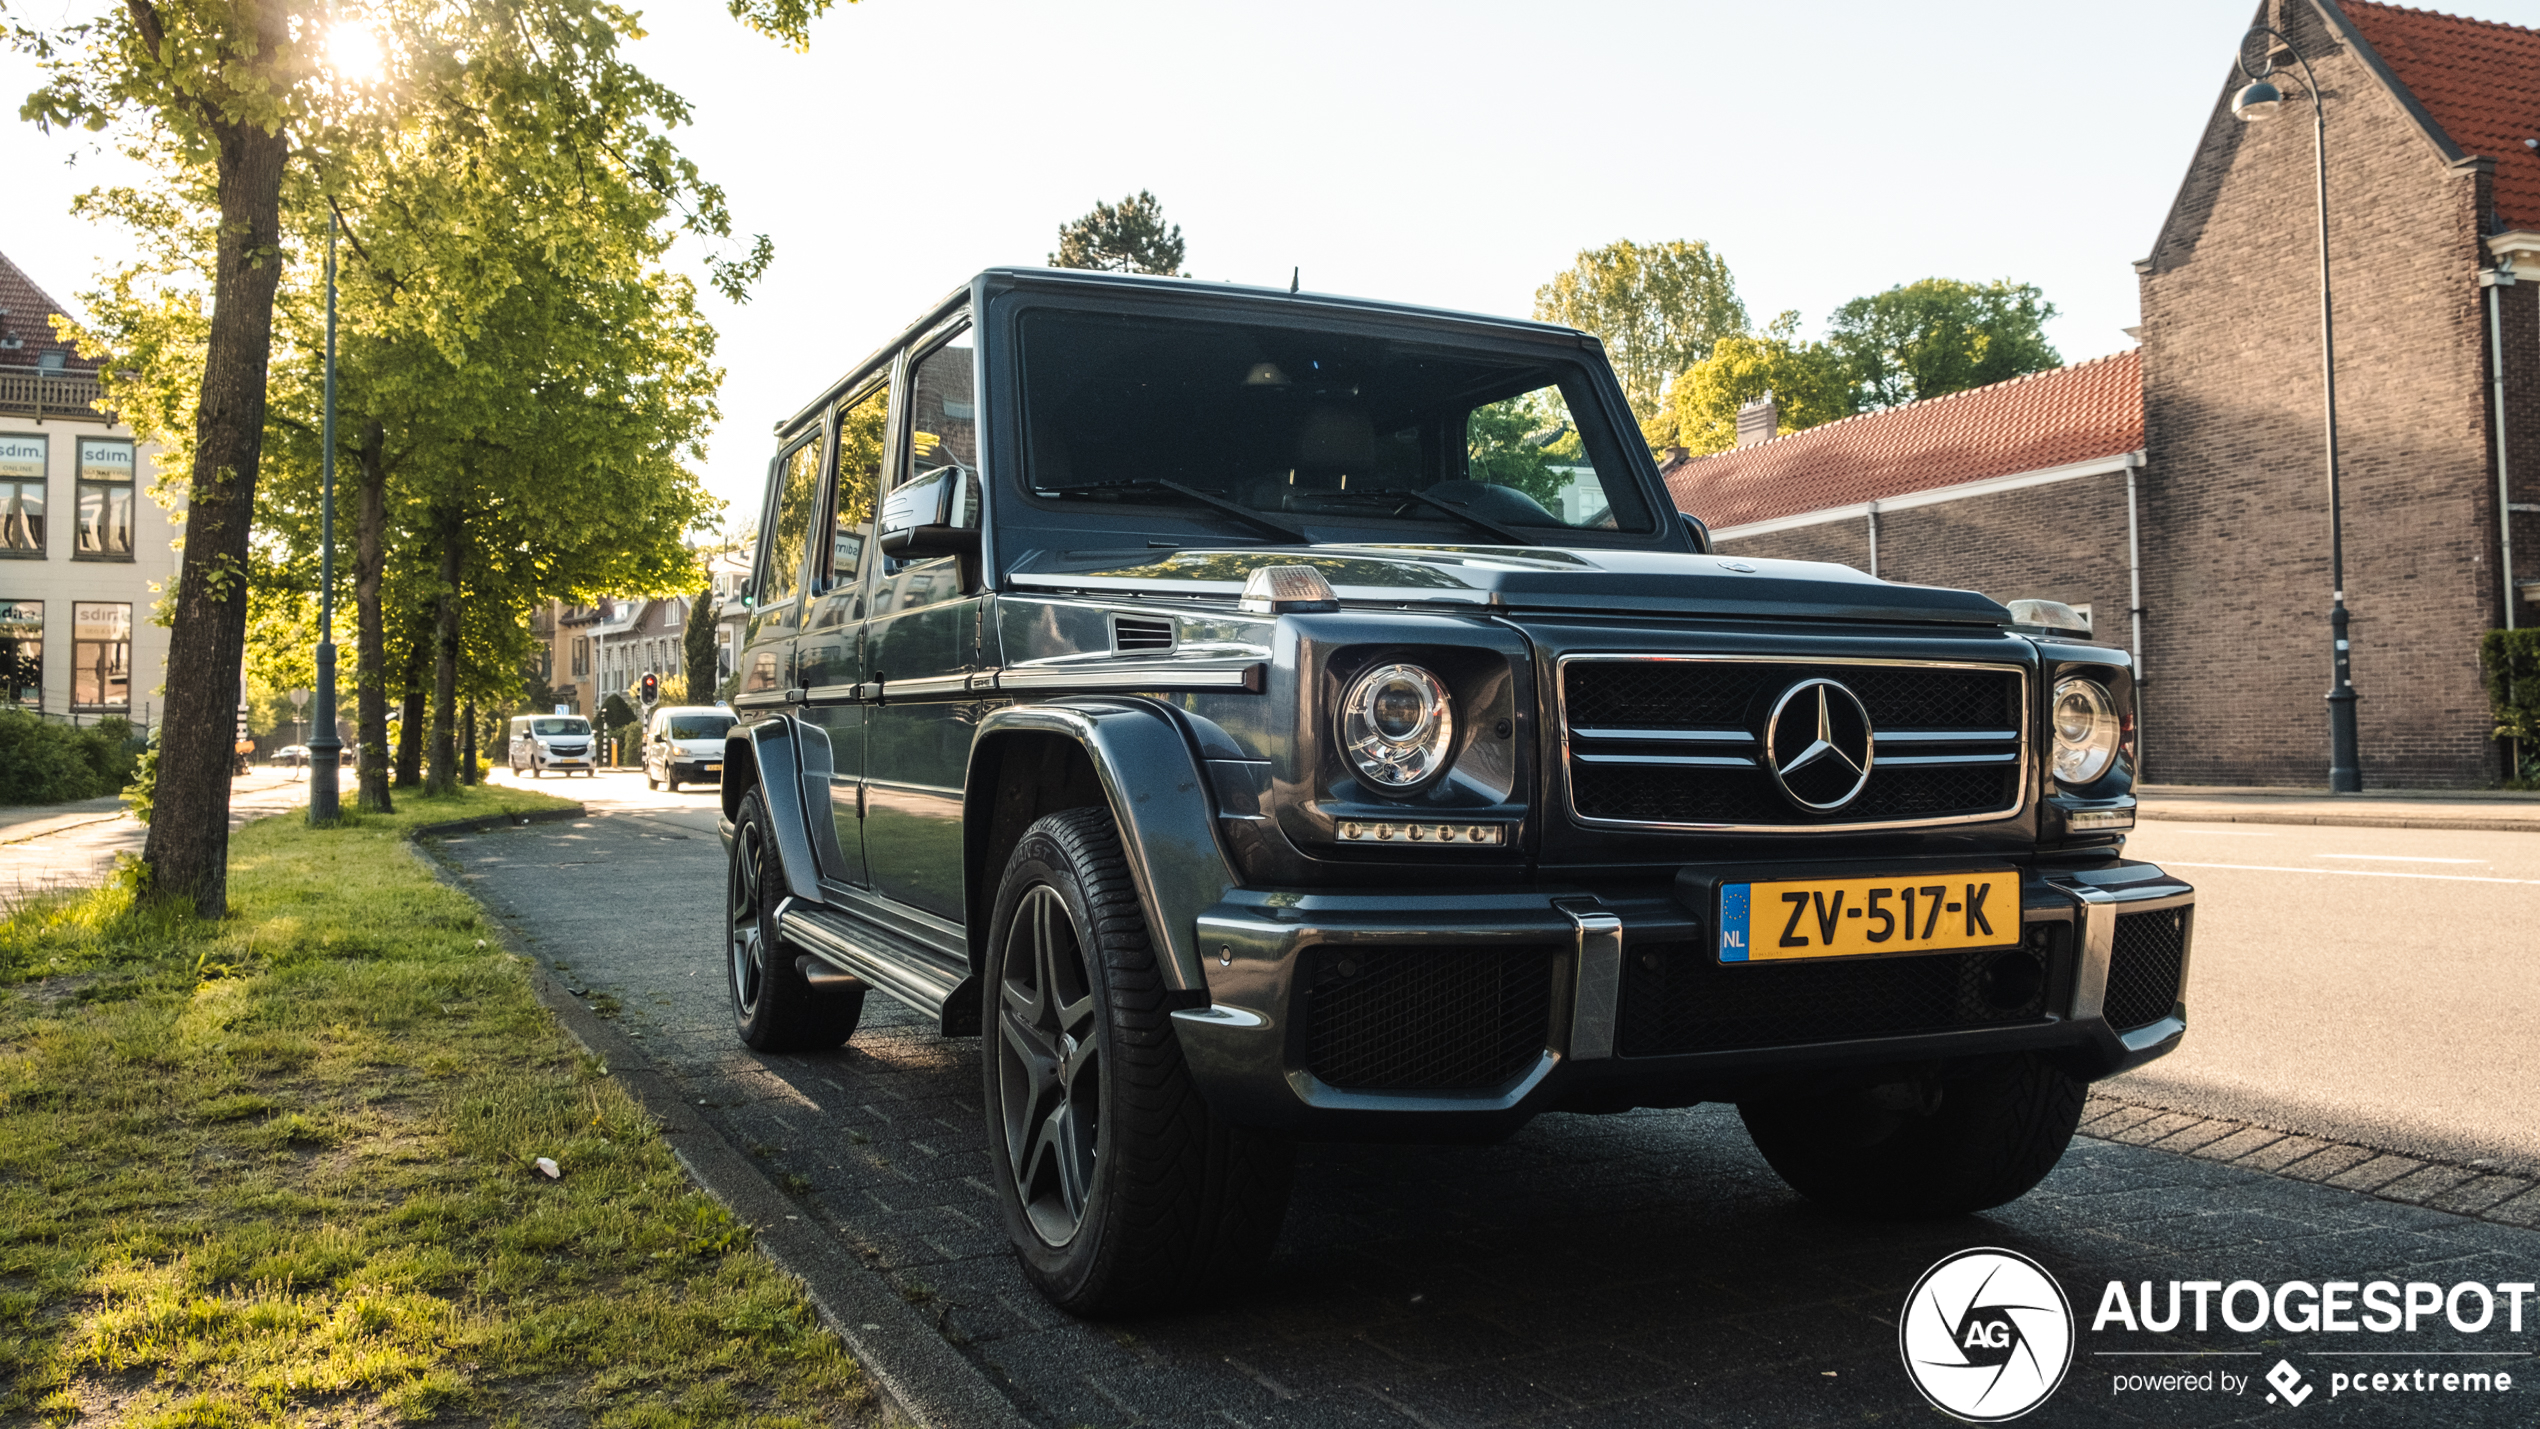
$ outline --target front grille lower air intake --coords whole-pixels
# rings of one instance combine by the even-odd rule
[[[1406,1091],[1484,1090],[1501,1086],[1535,1063],[1548,1043],[1556,951],[1547,947],[1434,946],[1390,947],[1317,947],[1306,952],[1306,990],[1302,1000],[1310,1071],[1336,1089]]]
[[[1746,829],[1906,826],[1964,822],[2008,816],[2019,809],[2026,789],[2026,676],[2016,667],[1899,661],[1807,662],[1695,656],[1565,656],[1559,671],[1562,726],[1572,811],[1582,822],[1657,828]],[[1783,793],[1764,763],[1766,722],[1782,693],[1813,678],[1835,680],[1859,699],[1875,735],[1867,785],[1843,807],[1823,811],[1804,808]]]

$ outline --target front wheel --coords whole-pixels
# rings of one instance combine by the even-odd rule
[[[994,910],[982,986],[983,1098],[999,1204],[1026,1274],[1054,1305],[1081,1315],[1113,1315],[1183,1300],[1241,1279],[1267,1260],[1285,1212],[1294,1162],[1285,1140],[1228,1124],[1211,1114],[1192,1082],[1169,1016],[1165,986],[1112,820],[1103,809],[1077,809],[1046,816],[1027,829],[1004,870]]]
[[[738,1035],[752,1049],[764,1052],[828,1050],[847,1041],[860,1018],[864,990],[860,985],[833,990],[814,990],[782,947],[773,915],[785,892],[768,815],[757,791],[750,792],[739,806],[727,879],[726,971]]]
[[[1971,1213],[2008,1203],[2035,1187],[2058,1163],[2077,1127],[2087,1087],[2035,1054],[2015,1054],[1908,1094],[1909,1088],[1858,1089],[1809,1097],[1739,1103],[1739,1112],[1759,1152],[1788,1185],[1814,1201],[1859,1214],[1892,1219],[1938,1218]]]

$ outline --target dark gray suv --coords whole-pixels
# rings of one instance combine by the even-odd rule
[[[1136,1309],[1224,1283],[1267,1256],[1283,1212],[1295,1139],[1492,1139],[1537,1114],[1733,1101],[1774,1169],[1809,1197],[1873,1215],[1954,1215],[2019,1197],[2057,1163],[2091,1081],[2163,1055],[2182,1037],[2193,890],[2119,851],[2133,820],[2133,673],[2126,652],[1973,593],[1890,584],[1841,566],[1722,557],[1669,500],[1596,340],[1560,327],[1265,290],[1035,269],[981,274],[783,423],[766,495],[724,771],[729,988],[741,1038],[762,1051],[836,1047],[875,989],[984,1042],[981,1093],[1000,1201],[1025,1268],[1055,1303],[1086,1314]]]

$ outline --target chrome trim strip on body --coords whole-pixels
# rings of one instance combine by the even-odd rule
[[[1116,657],[1093,669],[1078,664],[1065,669],[1049,670],[1010,667],[997,672],[998,689],[1042,691],[1131,692],[1146,690],[1261,690],[1265,685],[1262,662],[1250,661],[1235,667],[1197,667],[1181,662],[1134,663]]]
[[[1999,821],[2018,816],[2031,802],[2029,723],[2032,712],[2029,672],[2023,665],[1992,661],[1878,657],[1830,657],[1807,655],[1639,652],[1580,652],[1561,655],[1556,661],[1553,680],[1565,809],[1572,821],[1586,827],[1688,832],[1831,833],[1936,827]],[[1973,814],[1837,823],[1804,822],[1799,819],[1773,823],[1639,821],[1586,816],[1577,809],[1574,783],[1569,777],[1573,735],[1567,711],[1567,670],[1573,663],[1625,663],[1803,664],[1825,668],[1882,667],[1965,670],[2012,674],[2019,679],[2020,726],[2016,733],[2018,748],[2009,756],[2017,761],[2019,779],[2013,800],[2003,807]],[[1877,760],[1881,765],[1924,761],[1919,757]],[[1643,759],[1631,762],[1657,764],[1659,760]],[[1873,741],[1890,738],[1877,732]]]
[[[1719,768],[1753,770],[1761,767],[1756,759],[1744,756],[1674,755],[1578,751],[1571,756],[1576,762],[1586,763]]]
[[[1615,914],[1556,904],[1576,926],[1577,949],[1575,985],[1568,1055],[1573,1060],[1607,1059],[1614,1056],[1623,953],[1622,922]]]

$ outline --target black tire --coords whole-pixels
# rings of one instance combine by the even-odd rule
[[[1189,1300],[1240,1282],[1267,1261],[1286,1211],[1294,1153],[1287,1140],[1231,1125],[1212,1115],[1192,1082],[1170,1019],[1164,983],[1113,823],[1104,809],[1076,809],[1046,816],[1026,830],[1003,873],[994,909],[982,985],[983,1103],[998,1201],[1025,1273],[1055,1306],[1084,1316],[1116,1315]]]
[[[1940,1083],[1936,1107],[1904,1109],[1884,1105],[1866,1089],[1795,1099],[1739,1103],[1739,1111],[1757,1148],[1785,1183],[1814,1201],[1852,1213],[1888,1219],[1938,1218],[1972,1213],[2014,1201],[2038,1184],[2057,1165],[2077,1127],[2087,1087],[2034,1054],[2016,1054]]]
[[[674,777],[667,781],[667,787],[669,792],[676,794],[680,788],[680,781]]]
[[[849,1040],[860,1018],[864,989],[860,986],[815,992],[779,941],[772,914],[786,892],[769,818],[757,790],[745,795],[739,807],[727,877],[727,928],[724,960],[738,1037],[753,1050],[770,1053],[829,1050]]]

